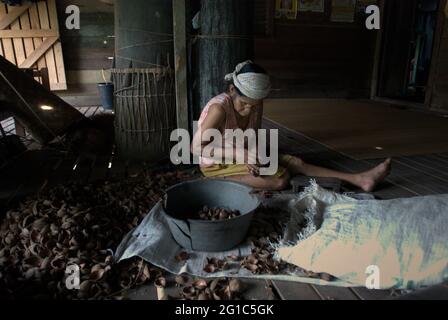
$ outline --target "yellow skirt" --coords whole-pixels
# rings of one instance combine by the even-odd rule
[[[204,176],[208,178],[223,178],[233,176],[247,175],[250,174],[246,165],[236,164],[232,164],[228,165],[224,164],[219,164],[209,167],[201,168],[201,171]],[[285,167],[281,166],[280,165],[274,177],[280,177],[284,175],[287,171],[287,166],[288,162],[293,158],[289,155],[279,155],[279,163],[285,165]]]

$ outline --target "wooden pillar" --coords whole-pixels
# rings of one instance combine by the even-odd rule
[[[173,73],[174,65],[173,32],[173,0],[115,0],[116,55],[115,68],[112,73],[115,86],[115,130],[117,155],[130,160],[143,160],[155,163],[169,157],[171,130],[176,127],[176,111]]]
[[[187,48],[186,46],[187,42],[186,37],[186,0],[173,0],[173,22],[174,44],[175,81],[176,97],[177,123],[178,129],[184,129],[189,130],[189,120],[188,97],[187,72]]]
[[[173,33],[172,4],[170,0],[115,0],[115,40],[116,68],[152,68],[158,66],[173,66]]]
[[[205,107],[206,103],[214,96],[226,90],[226,85],[224,80],[224,76],[234,70],[236,64],[252,58],[253,54],[253,40],[252,35],[253,13],[253,0],[202,0],[200,17],[201,21],[201,28],[199,38],[199,50],[197,62],[197,74],[199,87],[196,89],[195,118],[197,119],[201,110]]]

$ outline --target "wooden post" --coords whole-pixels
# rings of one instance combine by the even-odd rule
[[[381,61],[381,57],[383,37],[384,33],[382,28],[377,31],[376,43],[375,48],[374,61],[372,75],[371,88],[370,95],[370,99],[375,100],[378,95],[378,85],[380,69]],[[381,20],[380,25],[383,26],[385,19],[384,20],[385,12],[384,14],[385,6],[385,0],[380,0],[378,4],[380,8]]]
[[[114,4],[115,16],[115,42],[116,68],[150,68],[160,66],[173,66],[172,60],[173,58],[173,36],[172,5],[170,1],[164,0],[115,0]]]
[[[252,58],[253,52],[252,24],[253,22],[253,0],[244,1],[238,0],[201,0],[201,33],[199,36],[199,49],[197,67],[197,74],[199,87],[196,92],[197,100],[194,107],[195,113],[195,117],[197,118],[201,110],[212,97],[226,90],[227,87],[224,80],[226,74],[232,72],[237,64],[248,59]]]
[[[177,127],[180,129],[184,129],[189,130],[188,94],[187,77],[187,60],[186,37],[186,9],[185,0],[173,0],[173,30],[174,34],[175,78],[176,101],[177,119]]]
[[[169,156],[171,130],[166,130],[176,127],[176,110],[174,86],[174,80],[172,76],[172,70],[174,66],[173,33],[173,5],[171,1],[163,0],[114,0],[116,34],[115,45],[115,65],[117,69],[112,72],[116,91],[115,98],[115,130],[117,155],[130,160],[143,160],[153,163],[157,162]],[[133,70],[122,70],[131,68]]]
[[[430,70],[427,87],[427,93],[425,99],[425,106],[428,110],[432,108],[432,100],[434,92],[435,86],[435,80],[437,75],[440,71],[437,67],[438,65],[439,55],[443,38],[444,29],[446,25],[446,16],[448,12],[448,0],[441,0],[439,6],[439,11],[435,30],[433,52],[431,62]]]

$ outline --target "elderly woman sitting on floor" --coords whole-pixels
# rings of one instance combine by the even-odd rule
[[[263,113],[263,100],[269,95],[271,86],[269,77],[264,69],[250,61],[247,61],[238,65],[233,73],[226,76],[225,80],[229,82],[227,91],[211,99],[204,108],[198,122],[198,130],[193,139],[193,153],[200,157],[200,165],[201,171],[206,178],[213,178],[226,179],[243,183],[260,190],[282,190],[288,188],[290,178],[295,175],[302,175],[316,177],[327,177],[336,178],[361,188],[365,192],[372,192],[377,184],[381,181],[390,173],[391,158],[369,171],[358,173],[346,173],[312,165],[305,162],[300,158],[288,155],[279,155],[280,166],[275,174],[270,176],[260,176],[260,165],[255,161],[249,161],[250,153],[246,144],[244,148],[238,148],[233,139],[226,139],[226,131],[240,129],[244,131],[251,129],[257,130],[261,128]],[[210,148],[213,141],[203,134],[210,129],[217,129],[225,137],[221,147]],[[228,161],[217,161],[204,156],[203,151],[207,147],[212,150],[213,158],[225,159],[229,154],[233,156],[233,163],[227,165]],[[244,163],[236,163],[236,159],[245,159]]]

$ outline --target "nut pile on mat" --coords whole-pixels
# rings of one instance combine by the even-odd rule
[[[163,276],[163,272],[139,259],[131,259],[118,264],[113,261],[113,254],[124,235],[137,226],[154,205],[162,198],[166,188],[189,178],[188,174],[178,171],[162,173],[149,172],[135,179],[119,182],[101,182],[85,185],[75,183],[46,190],[34,197],[29,198],[8,211],[0,227],[0,298],[107,299],[120,299],[122,291],[138,285],[154,281]],[[65,272],[68,265],[78,265],[80,278],[80,290],[68,290],[66,286],[67,276]]]
[[[288,213],[277,210],[275,212],[267,208],[260,208],[249,230],[249,240],[251,241],[252,249],[252,254],[240,259],[240,266],[255,274],[299,274],[304,277],[319,278],[326,281],[331,281],[335,279],[331,276],[323,273],[315,273],[299,268],[294,265],[274,259],[275,245],[280,239],[285,225],[289,218]]]
[[[278,210],[263,208],[257,210],[256,215],[249,230],[249,238],[252,247],[250,255],[244,257],[234,256],[228,256],[223,259],[219,259],[215,257],[209,257],[204,263],[203,271],[208,274],[212,274],[230,269],[236,269],[243,268],[257,275],[267,275],[292,274],[312,278],[319,278],[326,281],[331,281],[335,279],[327,274],[310,272],[288,263],[274,259],[275,246],[279,241],[283,232],[283,227],[288,220],[289,214]]]
[[[226,220],[231,219],[236,217],[241,216],[241,215],[240,211],[236,210],[230,210],[222,208],[210,208],[207,206],[203,206],[203,208],[198,212],[197,216],[198,216],[200,220],[210,220],[208,221]]]

